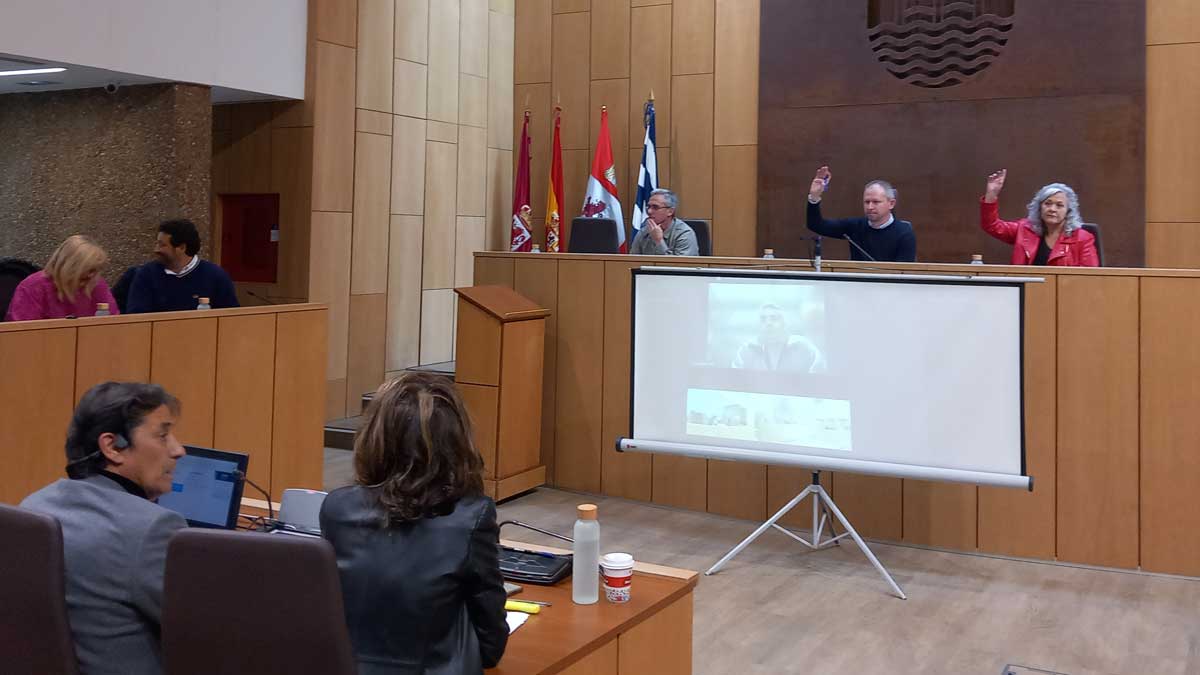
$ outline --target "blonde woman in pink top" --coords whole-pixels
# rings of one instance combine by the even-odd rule
[[[94,316],[99,303],[107,303],[111,314],[119,313],[115,299],[99,272],[109,258],[101,247],[84,235],[73,235],[65,240],[51,256],[44,269],[27,277],[17,286],[5,317],[5,321],[15,321]]]

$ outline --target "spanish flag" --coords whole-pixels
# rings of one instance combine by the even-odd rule
[[[562,151],[560,136],[561,107],[556,106],[555,110],[552,149],[552,162],[550,171],[545,222],[546,239],[545,244],[545,251],[549,253],[566,252],[565,243],[560,243],[561,221],[561,206],[563,202],[563,174]]]

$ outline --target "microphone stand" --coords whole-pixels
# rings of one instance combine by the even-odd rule
[[[843,237],[860,252],[867,257],[868,260],[872,262],[879,262],[874,258],[867,251],[851,238],[848,234],[844,234]]]

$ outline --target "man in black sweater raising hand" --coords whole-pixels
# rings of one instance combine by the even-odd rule
[[[892,213],[896,203],[896,189],[884,180],[874,180],[866,184],[863,195],[864,217],[830,220],[823,218],[820,207],[820,202],[832,175],[828,166],[822,166],[817,172],[810,186],[807,209],[806,226],[818,235],[833,238],[847,239],[850,243],[851,259],[859,261],[916,262],[916,240],[912,224],[907,221],[897,220]]]

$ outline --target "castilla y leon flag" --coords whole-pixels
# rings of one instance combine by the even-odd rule
[[[582,215],[586,217],[612,218],[615,222],[620,253],[627,252],[622,214],[616,183],[617,178],[614,165],[608,121],[607,107],[602,107],[600,128],[598,138],[596,152],[589,177]]]
[[[510,250],[516,252],[530,252],[532,248],[532,234],[530,228],[530,149],[529,126],[530,115],[529,111],[525,111],[516,176],[514,185],[512,221]]]
[[[561,108],[556,106],[555,111],[552,147],[552,163],[550,172],[545,224],[546,238],[546,251],[550,253],[565,252],[566,246],[560,244],[561,207],[563,202],[563,175],[562,150],[560,136]]]

